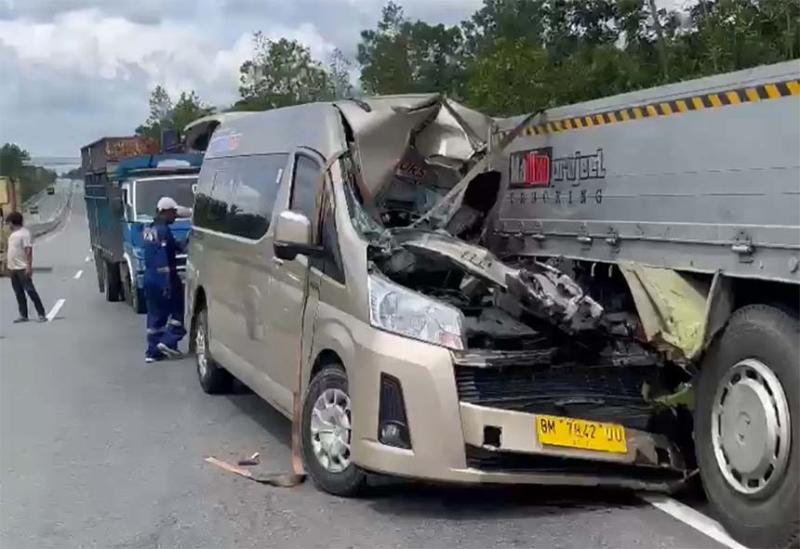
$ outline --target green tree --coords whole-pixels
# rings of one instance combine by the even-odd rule
[[[26,200],[49,185],[53,184],[57,176],[56,172],[37,166],[29,164],[31,158],[29,152],[13,143],[6,143],[0,149],[0,175],[16,178],[20,181],[20,192],[22,201]]]
[[[196,91],[182,92],[175,103],[163,86],[157,85],[151,93],[149,100],[150,113],[146,121],[135,130],[136,134],[152,138],[160,142],[162,131],[167,130],[175,130],[180,134],[187,125],[196,119],[214,112],[213,108],[203,103]]]
[[[361,85],[369,94],[405,93],[414,91],[413,77],[408,55],[410,40],[406,27],[407,23],[401,7],[391,1],[382,9],[382,17],[375,30],[365,30],[361,32],[361,41],[358,46],[357,59],[361,66]]]
[[[189,92],[181,92],[170,113],[168,119],[171,128],[181,133],[188,124],[202,117],[213,113],[215,109],[203,103],[198,95],[194,90]]]
[[[545,108],[553,103],[555,94],[550,78],[552,71],[548,52],[542,48],[533,48],[522,39],[502,40],[497,41],[492,51],[477,58],[470,67],[467,87],[468,91],[467,100],[470,105],[479,110],[496,115],[509,115],[526,113]]]
[[[376,29],[362,31],[357,57],[361,70],[361,84],[365,91],[371,94],[412,93],[425,92],[445,92],[459,97],[464,82],[463,39],[460,28],[441,25],[430,25],[422,21],[411,21],[406,18],[401,7],[390,1],[384,8]]]
[[[233,110],[262,110],[293,105],[308,102],[333,99],[336,93],[334,80],[321,63],[313,58],[308,48],[296,41],[283,38],[276,41],[266,38],[260,31],[254,34],[254,51],[252,59],[243,63],[240,69],[240,85],[239,90],[241,98],[234,106]]]
[[[28,151],[19,147],[18,145],[11,143],[5,143],[0,149],[0,175],[14,177],[18,177],[23,173],[24,167],[30,160],[30,155]]]
[[[330,57],[328,63],[328,70],[330,77],[334,97],[338,99],[343,98],[349,98],[354,96],[356,91],[351,82],[351,73],[354,69],[354,65],[353,61],[345,56],[341,50],[335,48]]]

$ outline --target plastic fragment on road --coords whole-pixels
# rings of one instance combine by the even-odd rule
[[[251,456],[247,458],[243,458],[238,461],[238,466],[254,466],[260,464],[260,456],[259,452],[254,452]]]
[[[211,456],[205,458],[205,461],[222,469],[262,484],[279,487],[293,487],[302,483],[305,479],[305,474],[300,475],[293,473],[269,473],[261,474],[224,461]]]

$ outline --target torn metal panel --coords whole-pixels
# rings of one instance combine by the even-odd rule
[[[620,263],[620,268],[630,288],[647,340],[657,345],[665,342],[668,346],[667,350],[677,350],[685,359],[692,359],[702,350],[705,336],[707,289],[678,272],[670,269],[656,268],[633,263]]]
[[[443,227],[458,209],[469,181],[486,171],[486,158],[494,124],[493,119],[456,103],[438,93],[370,98],[357,101],[343,101],[335,103],[346,123],[352,140],[353,159],[358,169],[357,186],[363,207],[387,227],[409,226],[432,210],[459,185],[466,180],[452,200],[447,216],[438,216],[436,224],[426,223],[426,227]],[[493,205],[499,188],[499,180],[494,186]],[[486,217],[488,209],[480,217]],[[465,218],[459,221],[464,226]]]
[[[425,182],[436,187],[451,188],[469,168],[478,152],[485,149],[492,123],[491,118],[456,104],[440,94],[422,94],[371,98],[356,102],[352,101],[336,102],[338,107],[352,132],[360,175],[359,190],[368,208],[376,204],[392,186],[396,179],[409,182]]]

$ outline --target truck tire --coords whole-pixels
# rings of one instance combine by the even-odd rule
[[[355,496],[362,492],[367,482],[367,474],[350,460],[351,422],[347,375],[341,364],[331,364],[319,371],[312,380],[306,392],[303,405],[301,430],[302,452],[305,467],[315,485],[324,491],[338,496],[349,497]],[[315,407],[318,411],[324,409],[328,417],[322,418],[324,423],[335,430],[335,433],[321,432],[314,425],[319,425],[319,421],[311,421],[315,413]]]
[[[106,261],[100,258],[99,254],[95,253],[94,256],[94,262],[98,285],[98,290],[100,293],[104,293],[106,289],[105,275]]]
[[[105,264],[105,289],[106,301],[111,302],[116,302],[121,301],[122,291],[122,284],[119,264],[106,261]]]
[[[736,539],[748,546],[774,548],[798,547],[800,540],[800,352],[798,348],[799,322],[779,309],[764,305],[750,305],[735,312],[723,334],[711,347],[702,366],[696,391],[695,436],[696,455],[704,488],[722,523]]]
[[[146,301],[144,295],[143,289],[138,288],[135,283],[126,262],[120,265],[123,271],[121,280],[123,288],[123,293],[126,301],[131,307],[136,314],[142,314],[146,313]]]
[[[208,326],[208,310],[204,307],[197,311],[194,324],[194,348],[197,372],[200,384],[206,394],[224,394],[230,392],[234,379],[232,375],[214,360],[210,352],[210,342]]]

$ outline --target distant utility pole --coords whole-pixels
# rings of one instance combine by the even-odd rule
[[[655,31],[657,36],[657,45],[664,82],[669,80],[668,64],[667,59],[666,45],[663,30],[658,16],[658,12],[655,0],[649,0],[650,11],[653,18]]]

